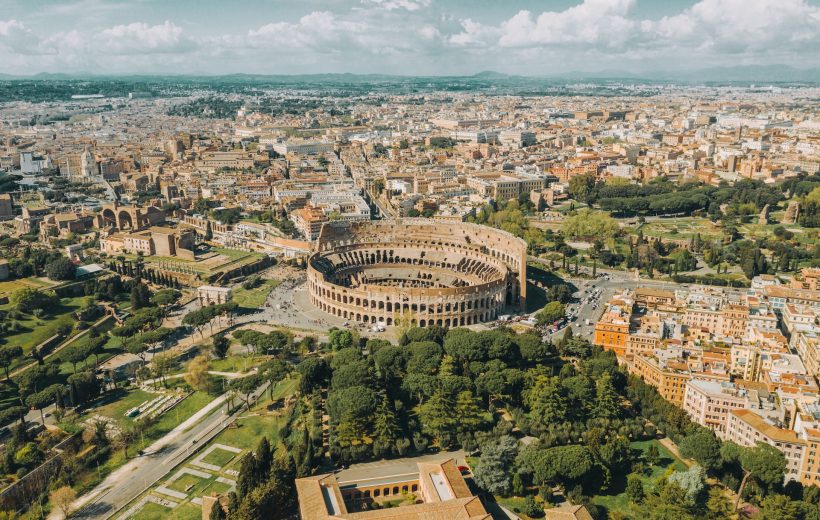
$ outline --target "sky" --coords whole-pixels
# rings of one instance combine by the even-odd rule
[[[0,0],[0,73],[20,75],[42,73],[145,74],[231,74],[377,73],[411,75],[467,75],[489,70],[511,74],[543,76],[574,71],[590,72],[619,71],[638,73],[744,65],[787,65],[799,68],[820,67],[820,0],[299,0]]]

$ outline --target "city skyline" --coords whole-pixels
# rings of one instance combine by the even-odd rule
[[[396,0],[235,2],[229,9],[215,3],[182,1],[160,6],[153,0],[122,2],[87,0],[67,2],[24,2],[12,0],[0,19],[0,59],[5,65],[3,73],[15,75],[46,73],[137,74],[258,74],[375,73],[411,75],[467,75],[486,70],[533,76],[547,76],[576,71],[586,72],[615,71],[651,76],[653,72],[734,66],[785,65],[800,69],[820,67],[820,55],[807,51],[820,45],[820,6],[817,1],[799,0],[742,2],[713,0],[660,2],[641,0],[601,0],[499,3],[432,0]]]

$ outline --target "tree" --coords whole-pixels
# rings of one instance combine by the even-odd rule
[[[182,293],[175,289],[163,289],[158,291],[150,297],[150,302],[158,306],[165,308],[177,302],[182,295]]]
[[[41,291],[27,287],[13,293],[10,300],[15,309],[21,312],[28,313],[32,312],[36,309],[46,309],[57,303],[59,299],[53,291]]]
[[[45,266],[45,272],[49,279],[58,281],[71,280],[75,277],[76,267],[69,259],[61,256],[52,261]]]
[[[565,237],[604,241],[611,240],[617,233],[619,228],[616,220],[614,219],[605,212],[592,210],[585,208],[565,220],[562,226],[562,230]]]
[[[438,391],[431,396],[427,401],[420,406],[419,411],[423,431],[435,438],[445,447],[449,446],[451,438],[457,428],[458,418],[452,413],[455,408],[455,404],[451,396],[442,391]]]
[[[610,419],[617,418],[620,414],[620,398],[612,382],[612,379],[609,373],[605,372],[596,382],[596,401],[593,407],[593,412],[594,416],[600,419]]]
[[[251,452],[249,452],[241,459],[236,488],[238,496],[243,499],[258,485],[260,480],[257,470],[255,455]]]
[[[220,501],[218,499],[213,505],[210,513],[209,520],[227,520],[227,517]]]
[[[696,461],[708,471],[713,471],[719,469],[723,463],[720,453],[720,443],[715,436],[709,429],[701,428],[696,431],[686,436],[679,444],[680,453],[685,457],[693,459]]]
[[[658,449],[657,445],[653,443],[648,448],[644,454],[644,458],[647,463],[652,466],[657,465],[659,461],[660,457],[659,449]]]
[[[759,517],[760,520],[800,520],[802,517],[800,509],[800,503],[792,500],[787,496],[779,494],[772,494],[763,499],[761,506],[761,513]]]
[[[223,334],[216,334],[212,339],[212,344],[211,351],[214,356],[219,359],[223,359],[226,355],[230,346],[230,342],[227,337]]]
[[[744,471],[744,475],[737,493],[737,500],[735,506],[737,508],[744,487],[749,478],[753,476],[766,486],[772,487],[782,482],[786,467],[786,459],[782,452],[776,448],[766,443],[758,442],[756,446],[752,448],[741,448],[739,454],[739,461]]]
[[[281,520],[292,517],[293,500],[294,494],[292,486],[276,478],[272,478],[266,482],[260,485],[244,497],[235,515],[236,520],[256,520],[263,518],[274,520]]]
[[[151,297],[150,291],[147,285],[140,281],[136,281],[131,289],[130,298],[131,305],[133,310],[137,310],[149,306]]]
[[[69,486],[63,486],[56,489],[49,494],[49,501],[60,510],[65,518],[68,518],[72,508],[72,506],[77,497],[75,491]]]
[[[44,413],[43,409],[48,406],[54,401],[54,397],[51,392],[45,390],[32,394],[30,394],[26,399],[26,405],[32,408],[39,410],[41,414],[41,420],[44,427],[45,427]]]
[[[566,488],[578,481],[588,473],[593,467],[593,459],[586,447],[575,445],[569,445],[543,449],[537,448],[529,463],[533,471],[534,482],[542,486],[549,483],[557,483],[562,485]]]
[[[247,376],[231,380],[229,387],[238,394],[245,404],[247,409],[250,410],[254,392],[259,386],[260,382],[258,376]]]
[[[270,473],[272,465],[272,453],[270,444],[266,436],[263,436],[258,445],[255,454],[255,461],[257,473],[259,474],[261,480],[267,479]]]
[[[593,195],[596,184],[596,176],[592,173],[588,173],[586,174],[573,176],[569,181],[569,193],[572,197],[574,199],[581,202],[587,202]]]
[[[93,371],[84,371],[70,375],[67,380],[69,387],[69,394],[71,397],[71,402],[76,406],[95,398],[100,394],[101,388],[100,381]]]
[[[395,413],[386,395],[382,395],[376,410],[373,422],[373,432],[374,440],[378,442],[383,446],[393,445],[401,433]]]
[[[129,426],[122,429],[121,430],[115,442],[117,446],[123,450],[124,455],[125,459],[128,459],[128,449],[131,444],[137,440],[138,434],[137,430],[132,427],[133,426]]]
[[[484,413],[478,401],[474,396],[471,391],[466,390],[458,393],[456,397],[455,406],[455,411],[457,418],[457,429],[461,432],[465,432],[472,433],[479,429],[485,422]]]
[[[669,482],[678,486],[685,492],[685,497],[689,504],[693,506],[698,503],[698,499],[705,487],[705,471],[701,466],[695,465],[684,471],[675,472],[667,478]]]
[[[644,488],[642,479],[639,475],[633,474],[628,474],[626,492],[629,501],[636,504],[642,503],[646,495]]]
[[[151,367],[154,378],[160,379],[164,386],[166,385],[166,375],[173,369],[175,362],[175,357],[169,352],[164,352],[154,355],[151,361]]]
[[[726,520],[732,517],[733,510],[732,505],[721,487],[716,486],[709,489],[709,494],[706,504],[708,520]]]
[[[292,370],[292,366],[288,363],[278,358],[274,358],[261,365],[258,369],[258,373],[263,379],[269,383],[270,398],[273,399],[273,391],[277,384],[288,376]]]
[[[530,408],[530,417],[539,424],[546,426],[550,424],[565,422],[568,411],[567,404],[567,400],[562,387],[560,386],[557,378],[551,377],[540,376],[535,381],[526,399],[527,403]]]
[[[23,355],[23,350],[21,346],[17,345],[6,345],[0,347],[0,365],[3,369],[7,380],[11,382],[9,369],[15,360]]]
[[[474,480],[480,487],[489,493],[496,495],[507,496],[511,490],[511,472],[518,450],[518,441],[510,436],[506,435],[481,447],[481,458],[473,469]]]
[[[539,311],[535,315],[536,322],[540,325],[545,325],[550,324],[564,317],[565,313],[565,306],[556,300],[548,303]]]
[[[332,329],[329,334],[329,344],[334,351],[340,350],[353,347],[353,336],[351,332],[347,330],[337,329]]]
[[[547,301],[557,301],[563,304],[567,303],[571,300],[572,296],[572,292],[567,285],[563,284],[558,284],[550,287],[547,291]]]
[[[308,357],[299,363],[297,370],[301,376],[299,383],[299,387],[300,391],[303,395],[307,395],[311,393],[316,389],[325,386],[330,375],[330,369],[325,359],[318,357]]]
[[[212,384],[212,378],[208,373],[210,361],[206,355],[200,355],[191,360],[187,366],[187,371],[184,377],[186,383],[196,390],[206,392],[210,391]]]

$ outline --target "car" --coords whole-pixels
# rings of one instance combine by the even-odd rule
[[[469,467],[462,465],[461,465],[457,467],[458,470],[462,475],[467,474],[471,471],[470,470]]]

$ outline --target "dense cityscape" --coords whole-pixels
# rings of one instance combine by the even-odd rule
[[[714,28],[715,1],[701,0],[675,16],[657,14],[644,3],[589,0],[533,18],[525,8],[504,23],[487,22],[504,7],[487,6],[446,35],[447,21],[417,29],[421,50],[407,51],[404,23],[418,24],[424,10],[460,7],[421,0],[367,0],[349,10],[312,12],[292,23],[269,24],[248,34],[276,33],[276,45],[312,65],[272,72],[257,73],[255,46],[230,33],[206,40],[171,23],[119,25],[97,33],[98,50],[63,32],[59,51],[27,21],[0,20],[0,59],[10,62],[0,86],[0,519],[292,520],[507,520],[820,520],[820,78],[816,69],[781,65],[768,58],[805,54],[819,39],[820,10],[807,0],[783,0],[782,13],[794,35],[784,48],[768,37],[742,43],[754,66]],[[565,49],[567,62],[577,56],[571,34],[594,40],[608,34],[611,56],[634,46],[653,64],[650,41],[687,46],[696,21],[704,26],[703,65],[691,58],[652,73],[619,69],[586,47],[589,62],[548,74],[515,74],[540,61],[527,51]],[[372,70],[396,70],[385,56],[404,56],[407,70],[400,73],[326,73],[370,40],[335,41],[331,21],[353,33],[391,29],[394,46],[372,54]],[[89,1],[54,11],[90,24],[114,7]],[[441,64],[461,57],[479,73],[461,74]],[[486,45],[494,37],[509,54],[509,68]],[[780,17],[760,22],[760,32],[779,29]],[[447,74],[426,74],[425,56]],[[73,52],[95,57],[95,74]],[[312,38],[322,40],[330,52],[315,50]],[[580,29],[586,16],[599,32]],[[125,57],[134,71],[120,74]]]

